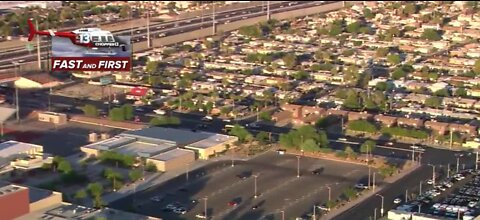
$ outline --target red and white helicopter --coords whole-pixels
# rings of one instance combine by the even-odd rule
[[[128,43],[117,37],[113,36],[113,34],[109,31],[102,30],[98,28],[82,28],[69,32],[55,32],[51,30],[45,31],[40,31],[36,30],[30,18],[27,22],[29,26],[30,32],[28,37],[28,41],[32,41],[35,35],[42,35],[54,37],[54,36],[66,38],[69,38],[73,44],[93,49],[104,48],[121,47],[122,51],[126,51]]]

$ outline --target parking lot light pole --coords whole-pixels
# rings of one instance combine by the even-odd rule
[[[204,205],[205,219],[208,219],[207,210],[207,202],[208,198],[206,197],[204,198],[205,202]]]
[[[369,163],[368,165],[368,189],[370,189],[371,184],[370,179],[371,181],[371,168]]]
[[[450,178],[450,164],[448,164],[447,167],[447,178]]]
[[[297,156],[297,178],[301,177],[300,176],[300,156],[297,155],[296,158]]]
[[[282,220],[285,220],[285,211],[283,209],[281,212],[282,216]]]
[[[422,193],[422,181],[420,181],[419,186],[419,195],[423,194]]]
[[[259,197],[257,195],[257,179],[258,175],[254,175],[254,198],[255,198]]]
[[[313,208],[313,212],[312,219],[315,220],[316,220],[316,206],[314,203]]]
[[[384,196],[383,196],[379,194],[374,194],[377,196],[381,197],[381,206],[380,213],[382,217],[384,213]]]
[[[377,208],[374,208],[374,218],[372,219],[376,220]]]
[[[186,172],[186,179],[187,183],[189,180],[189,165],[191,164],[187,163]]]
[[[432,166],[432,185],[435,185],[435,165],[429,164],[427,165]]]
[[[459,171],[459,161],[460,157],[457,156],[457,160],[456,169],[456,173],[460,172]]]
[[[372,188],[374,193],[375,189],[375,185],[376,187],[375,180],[376,174],[377,173],[373,172],[373,183]]]
[[[421,204],[418,204],[418,213],[422,212],[421,211]]]
[[[329,186],[327,186],[328,192],[328,202],[332,201],[331,200],[331,187]]]

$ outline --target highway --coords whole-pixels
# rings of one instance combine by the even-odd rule
[[[212,27],[213,21],[213,16],[206,16],[202,17],[198,17],[150,25],[150,33],[151,39],[169,36],[204,28]],[[266,6],[262,7],[252,7],[229,11],[222,12],[215,15],[215,23],[218,25],[261,16],[266,16],[267,13]],[[37,58],[35,51],[29,52],[24,48],[20,49],[19,50],[0,54],[0,69],[8,69],[13,67],[12,61],[22,62],[20,63],[36,62]],[[270,12],[273,14],[293,10],[311,7],[331,3],[331,1],[326,2],[316,1],[310,2],[278,2],[270,4]],[[147,40],[147,31],[146,27],[134,29],[132,40],[135,43],[141,42]],[[41,57],[43,61],[46,57],[48,44],[40,48],[42,48]],[[114,32],[114,33],[119,35],[126,34],[130,35],[132,30],[131,29]],[[48,43],[46,40],[44,44]]]

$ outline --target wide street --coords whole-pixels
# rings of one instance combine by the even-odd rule
[[[193,219],[195,215],[204,211],[206,197],[208,215],[216,219],[281,219],[280,212],[284,211],[286,218],[298,217],[311,211],[313,204],[322,205],[328,200],[328,187],[331,187],[331,196],[332,200],[336,199],[346,187],[351,186],[368,176],[368,169],[362,166],[303,157],[299,159],[292,155],[279,155],[273,152],[269,152],[251,160],[245,161],[236,161],[232,167],[230,161],[216,163],[188,173],[188,181],[186,174],[160,185],[153,186],[149,189],[113,202],[110,206],[126,210],[136,203],[136,210],[147,215],[158,216],[168,219]],[[189,211],[184,215],[180,216],[162,209],[173,202],[178,202],[184,205]],[[161,202],[154,202],[149,199],[155,195],[165,199]],[[297,162],[300,162],[300,177],[297,178]],[[323,169],[320,174],[316,175],[310,172],[317,169]],[[237,201],[238,205],[234,206],[227,205],[231,201]],[[255,175],[257,186],[257,198],[254,198],[255,192]],[[237,176],[246,173],[246,179],[241,179]],[[252,206],[259,206],[253,211]],[[380,179],[377,185],[382,185]],[[193,205],[191,200],[197,200]]]

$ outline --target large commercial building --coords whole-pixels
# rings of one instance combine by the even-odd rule
[[[92,156],[97,156],[104,151],[113,151],[118,153],[131,155],[140,158],[146,158],[148,162],[154,163],[160,171],[164,171],[183,168],[189,163],[193,162],[196,158],[207,159],[219,153],[224,151],[235,142],[239,139],[236,137],[206,132],[195,132],[188,130],[158,127],[152,127],[143,129],[125,132],[109,139],[94,143],[81,147],[81,151]]]
[[[27,170],[36,168],[41,167],[45,163],[49,163],[53,158],[48,155],[44,155],[42,146],[33,144],[14,141],[7,141],[0,144],[0,173],[7,172],[14,168],[23,170]]]

